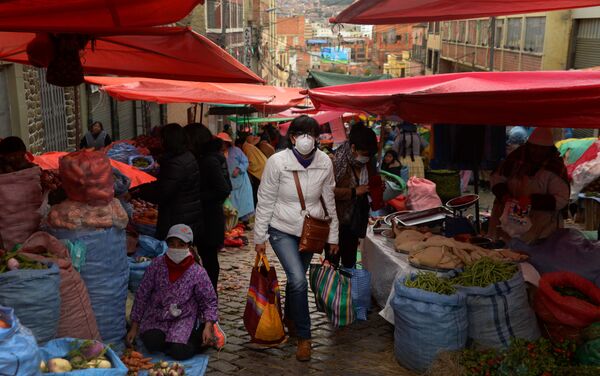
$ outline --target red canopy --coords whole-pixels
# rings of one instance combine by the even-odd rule
[[[265,82],[249,69],[207,38],[187,28],[171,27],[159,27],[133,30],[124,35],[112,36],[98,36],[94,44],[88,43],[82,59],[85,74],[106,74],[215,82],[231,82],[260,83]],[[32,33],[0,32],[0,60],[24,64],[30,64],[26,51],[28,43],[36,36]]]
[[[271,113],[279,112],[302,103],[306,96],[300,93],[302,89],[296,88],[286,88],[270,86],[243,84],[197,82],[121,77],[86,77],[86,81],[91,84],[102,85],[102,89],[110,95],[120,100],[140,100],[153,101],[161,103],[211,103],[234,104],[250,104],[260,112]]]
[[[176,22],[188,15],[196,5],[202,4],[205,0],[2,0],[0,4],[0,31],[50,32],[72,32],[87,33],[112,32],[129,28],[164,25]]]
[[[437,21],[486,17],[547,11],[588,7],[600,5],[600,0],[505,0],[501,1],[495,0],[445,0],[359,0],[351,5],[330,21],[336,23],[367,24],[365,25],[410,23],[428,21]]]
[[[110,159],[111,165],[119,170],[121,173],[130,178],[131,182],[130,189],[140,185],[151,182],[156,180],[156,178],[134,167],[124,163]],[[45,170],[59,170],[59,159],[63,156],[69,154],[66,152],[48,152],[41,155],[33,157],[32,163],[36,164],[41,168]]]
[[[365,111],[380,115],[396,115],[403,119],[417,123],[441,123],[507,125],[513,124],[548,127],[598,128],[600,124],[600,71],[540,71],[536,72],[483,72],[448,74],[395,79],[321,88],[307,91],[316,108],[355,111]]]

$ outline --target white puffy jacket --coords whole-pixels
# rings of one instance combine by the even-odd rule
[[[258,203],[256,209],[254,229],[254,238],[255,244],[263,244],[269,239],[268,230],[269,226],[282,232],[299,237],[302,233],[303,219],[302,211],[294,180],[293,171],[298,171],[300,183],[305,200],[308,213],[315,218],[324,218],[325,214],[320,201],[322,195],[332,221],[330,227],[329,244],[338,244],[338,220],[336,212],[334,193],[335,181],[332,160],[324,153],[317,149],[313,162],[306,169],[299,163],[292,150],[286,149],[275,154],[268,159],[262,177],[258,193]]]

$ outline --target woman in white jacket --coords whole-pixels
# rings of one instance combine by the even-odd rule
[[[311,356],[311,327],[308,303],[308,286],[306,275],[313,254],[299,252],[299,241],[302,230],[304,216],[294,181],[293,172],[297,170],[306,205],[307,211],[312,217],[325,218],[325,213],[320,200],[321,196],[332,219],[329,236],[330,252],[338,253],[338,221],[336,213],[334,193],[335,183],[333,167],[330,157],[316,148],[316,140],[319,135],[319,125],[315,120],[307,116],[302,116],[293,120],[288,130],[288,148],[275,154],[268,159],[259,188],[254,230],[255,249],[257,253],[264,253],[266,249],[266,242],[269,241],[283,267],[287,277],[285,308],[285,320],[289,334],[298,336],[297,360],[308,361]]]

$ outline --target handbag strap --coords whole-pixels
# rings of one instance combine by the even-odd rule
[[[299,178],[299,175],[297,171],[293,171],[294,180],[297,192],[300,202],[302,210],[302,211],[306,211],[306,205],[301,186]],[[321,195],[320,200],[321,204],[324,210],[325,216],[329,218],[329,214],[323,198]]]
[[[266,255],[262,254],[257,254],[256,256],[254,268],[258,268],[261,261],[265,266],[267,271],[271,270],[270,269],[270,266],[268,261]]]

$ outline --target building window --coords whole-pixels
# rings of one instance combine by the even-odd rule
[[[429,22],[428,25],[428,29],[431,34],[435,33],[435,22]]]
[[[479,20],[477,24],[478,32],[478,38],[477,45],[483,46],[487,46],[489,42],[489,20]]]
[[[441,22],[435,22],[434,25],[434,32],[436,35],[440,34],[441,26]]]
[[[467,30],[468,30],[466,42],[468,44],[475,44],[477,40],[477,25],[478,25],[477,21],[473,20],[469,21],[468,20]]]
[[[427,67],[428,69],[432,69],[433,59],[433,51],[432,49],[428,49],[427,56]]]
[[[435,73],[439,73],[439,68],[438,64],[439,58],[439,51],[435,51],[434,55],[433,53],[433,58],[432,71],[435,75]]]
[[[449,27],[450,23],[448,22],[443,22],[442,25],[442,40],[444,41],[448,41],[449,39]]]
[[[527,17],[525,23],[525,36],[524,51],[531,52],[539,53],[543,52],[543,48],[545,31],[545,17]]]
[[[458,26],[458,37],[457,41],[460,43],[462,43],[466,41],[466,21],[459,21]]]
[[[222,29],[221,20],[221,1],[217,0],[207,0],[206,5],[206,10],[207,24],[209,29]]]
[[[509,18],[507,28],[507,35],[505,47],[512,50],[520,50],[521,44],[522,18]]]
[[[229,22],[228,28],[233,29],[238,29],[243,28],[243,3],[239,0],[229,0],[229,18],[230,24]]]
[[[494,36],[495,40],[494,44],[495,48],[500,48],[502,45],[504,34],[503,36],[504,26],[504,19],[498,19],[500,20],[496,20],[495,32]]]
[[[396,31],[395,29],[391,29],[385,34],[384,41],[385,44],[392,44],[396,43],[397,39]]]

